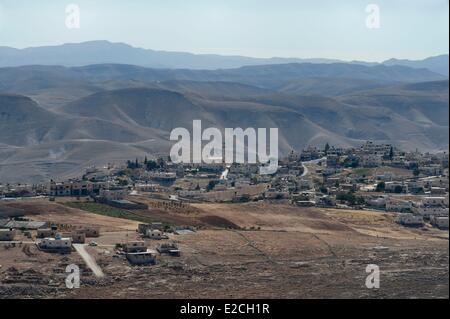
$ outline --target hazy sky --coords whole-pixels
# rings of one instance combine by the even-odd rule
[[[18,48],[95,40],[109,40],[115,42],[123,42],[140,47],[160,50],[243,55],[259,57],[297,57],[304,58],[315,57],[380,61],[391,57],[417,59],[448,52],[449,44],[449,4],[448,0],[273,0],[73,0],[0,0],[0,46],[10,46]],[[71,2],[80,6],[80,29],[68,29],[65,24],[66,17],[65,8]],[[380,9],[380,29],[369,29],[366,25],[366,8],[367,4],[377,4]]]

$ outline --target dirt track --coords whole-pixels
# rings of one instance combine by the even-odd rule
[[[86,264],[92,271],[94,275],[98,278],[103,278],[104,274],[101,268],[97,265],[96,261],[92,257],[86,250],[84,245],[82,244],[73,244],[73,246],[77,252],[79,254]]]

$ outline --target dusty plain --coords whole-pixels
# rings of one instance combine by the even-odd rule
[[[51,254],[40,251],[31,240],[21,235],[14,245],[0,244],[0,298],[449,298],[448,231],[438,230],[429,226],[419,229],[408,228],[395,224],[393,214],[379,211],[312,208],[299,208],[288,205],[264,203],[226,204],[191,204],[186,211],[165,211],[153,208],[133,213],[175,225],[192,225],[199,228],[196,232],[180,235],[170,234],[169,242],[177,242],[182,252],[181,257],[159,256],[155,266],[132,266],[122,257],[115,253],[115,244],[140,238],[136,231],[138,221],[99,215],[65,206],[62,201],[50,202],[45,199],[12,201],[5,205],[25,210],[30,219],[74,226],[95,225],[100,227],[101,236],[94,239],[98,247],[85,247],[105,273],[105,278],[96,278],[76,252],[65,255]],[[68,290],[65,283],[66,267],[71,264],[77,264],[81,270],[81,288]],[[376,264],[380,270],[380,289],[366,288],[366,266]],[[162,242],[146,239],[149,248],[153,249]]]

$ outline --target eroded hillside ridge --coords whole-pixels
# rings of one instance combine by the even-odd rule
[[[222,129],[226,127],[279,127],[279,150],[282,154],[308,146],[330,144],[342,146],[352,146],[368,140],[396,145],[406,150],[436,151],[448,149],[448,79],[431,71],[400,66],[368,66],[337,63],[324,64],[293,64],[256,66],[216,71],[152,69],[129,65],[93,65],[84,67],[36,66],[0,68],[0,181],[41,181],[56,176],[64,177],[77,174],[88,165],[101,165],[147,154],[167,154],[172,144],[169,140],[170,131],[177,127],[191,128],[193,120],[202,120],[204,126]]]

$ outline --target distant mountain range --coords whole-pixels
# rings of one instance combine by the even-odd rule
[[[125,44],[96,41],[77,44],[23,49],[0,47],[0,182],[41,182],[53,178],[77,177],[87,166],[124,161],[131,158],[167,154],[170,148],[169,133],[175,127],[191,128],[193,119],[201,119],[205,127],[279,127],[279,153],[286,154],[293,149],[300,150],[309,145],[322,146],[326,143],[341,146],[356,146],[369,139],[381,143],[392,143],[406,150],[420,149],[425,151],[448,150],[449,140],[448,55],[429,58],[421,61],[389,60],[383,63],[352,62],[318,59],[257,59],[237,56],[199,55],[138,49]]]
[[[426,69],[417,69],[401,66],[387,66],[383,65],[367,66],[356,64],[337,63],[319,64],[305,63],[301,64],[294,63],[274,65],[250,66],[233,69],[206,70],[170,69],[160,69],[146,68],[134,65],[108,64],[91,65],[82,67],[40,66],[28,66],[9,68],[2,68],[0,74],[0,90],[11,92],[21,92],[25,90],[36,90],[66,87],[72,89],[88,89],[94,86],[106,86],[105,82],[114,87],[114,82],[118,88],[130,85],[136,85],[169,81],[234,82],[269,89],[276,90],[295,85],[302,81],[316,81],[315,85],[319,86],[331,82],[336,86],[341,86],[345,83],[356,89],[381,86],[388,84],[407,82],[420,82],[446,80],[445,76],[433,72]],[[317,88],[319,95],[327,92],[323,89]]]
[[[79,67],[49,66],[28,66],[0,68],[0,182],[46,181],[50,178],[62,178],[78,176],[85,167],[150,155],[167,154],[170,148],[169,133],[175,127],[191,128],[193,119],[202,119],[204,127],[278,127],[280,153],[287,154],[291,149],[300,150],[309,145],[322,146],[326,143],[343,146],[356,146],[369,139],[382,143],[392,143],[404,149],[447,150],[449,142],[448,78],[426,69],[417,69],[405,66],[368,65],[339,63],[291,63],[276,65],[248,66],[234,69],[200,70],[146,68],[134,65],[104,64]]]
[[[206,54],[195,54],[180,52],[174,52],[158,51],[133,47],[123,43],[113,43],[106,41],[91,41],[89,42],[28,48],[24,49],[17,49],[9,47],[0,47],[0,67],[11,67],[27,65],[57,65],[70,67],[97,64],[130,64],[138,66],[153,68],[210,70],[239,68],[245,66],[265,65],[299,63],[340,63],[359,64],[371,66],[380,64],[390,66],[395,65],[406,66],[417,69],[425,68],[431,71],[448,77],[449,59],[447,54],[416,61],[390,59],[382,63],[375,63],[356,61],[349,62],[332,59],[308,59],[286,58],[255,58],[239,56],[229,56]]]
[[[444,75],[448,77],[449,73],[449,58],[448,54],[446,55],[441,55],[434,57],[430,57],[423,60],[418,61],[406,60],[391,59],[382,63],[385,65],[391,66],[392,65],[400,65],[415,68],[424,68],[437,73]]]

